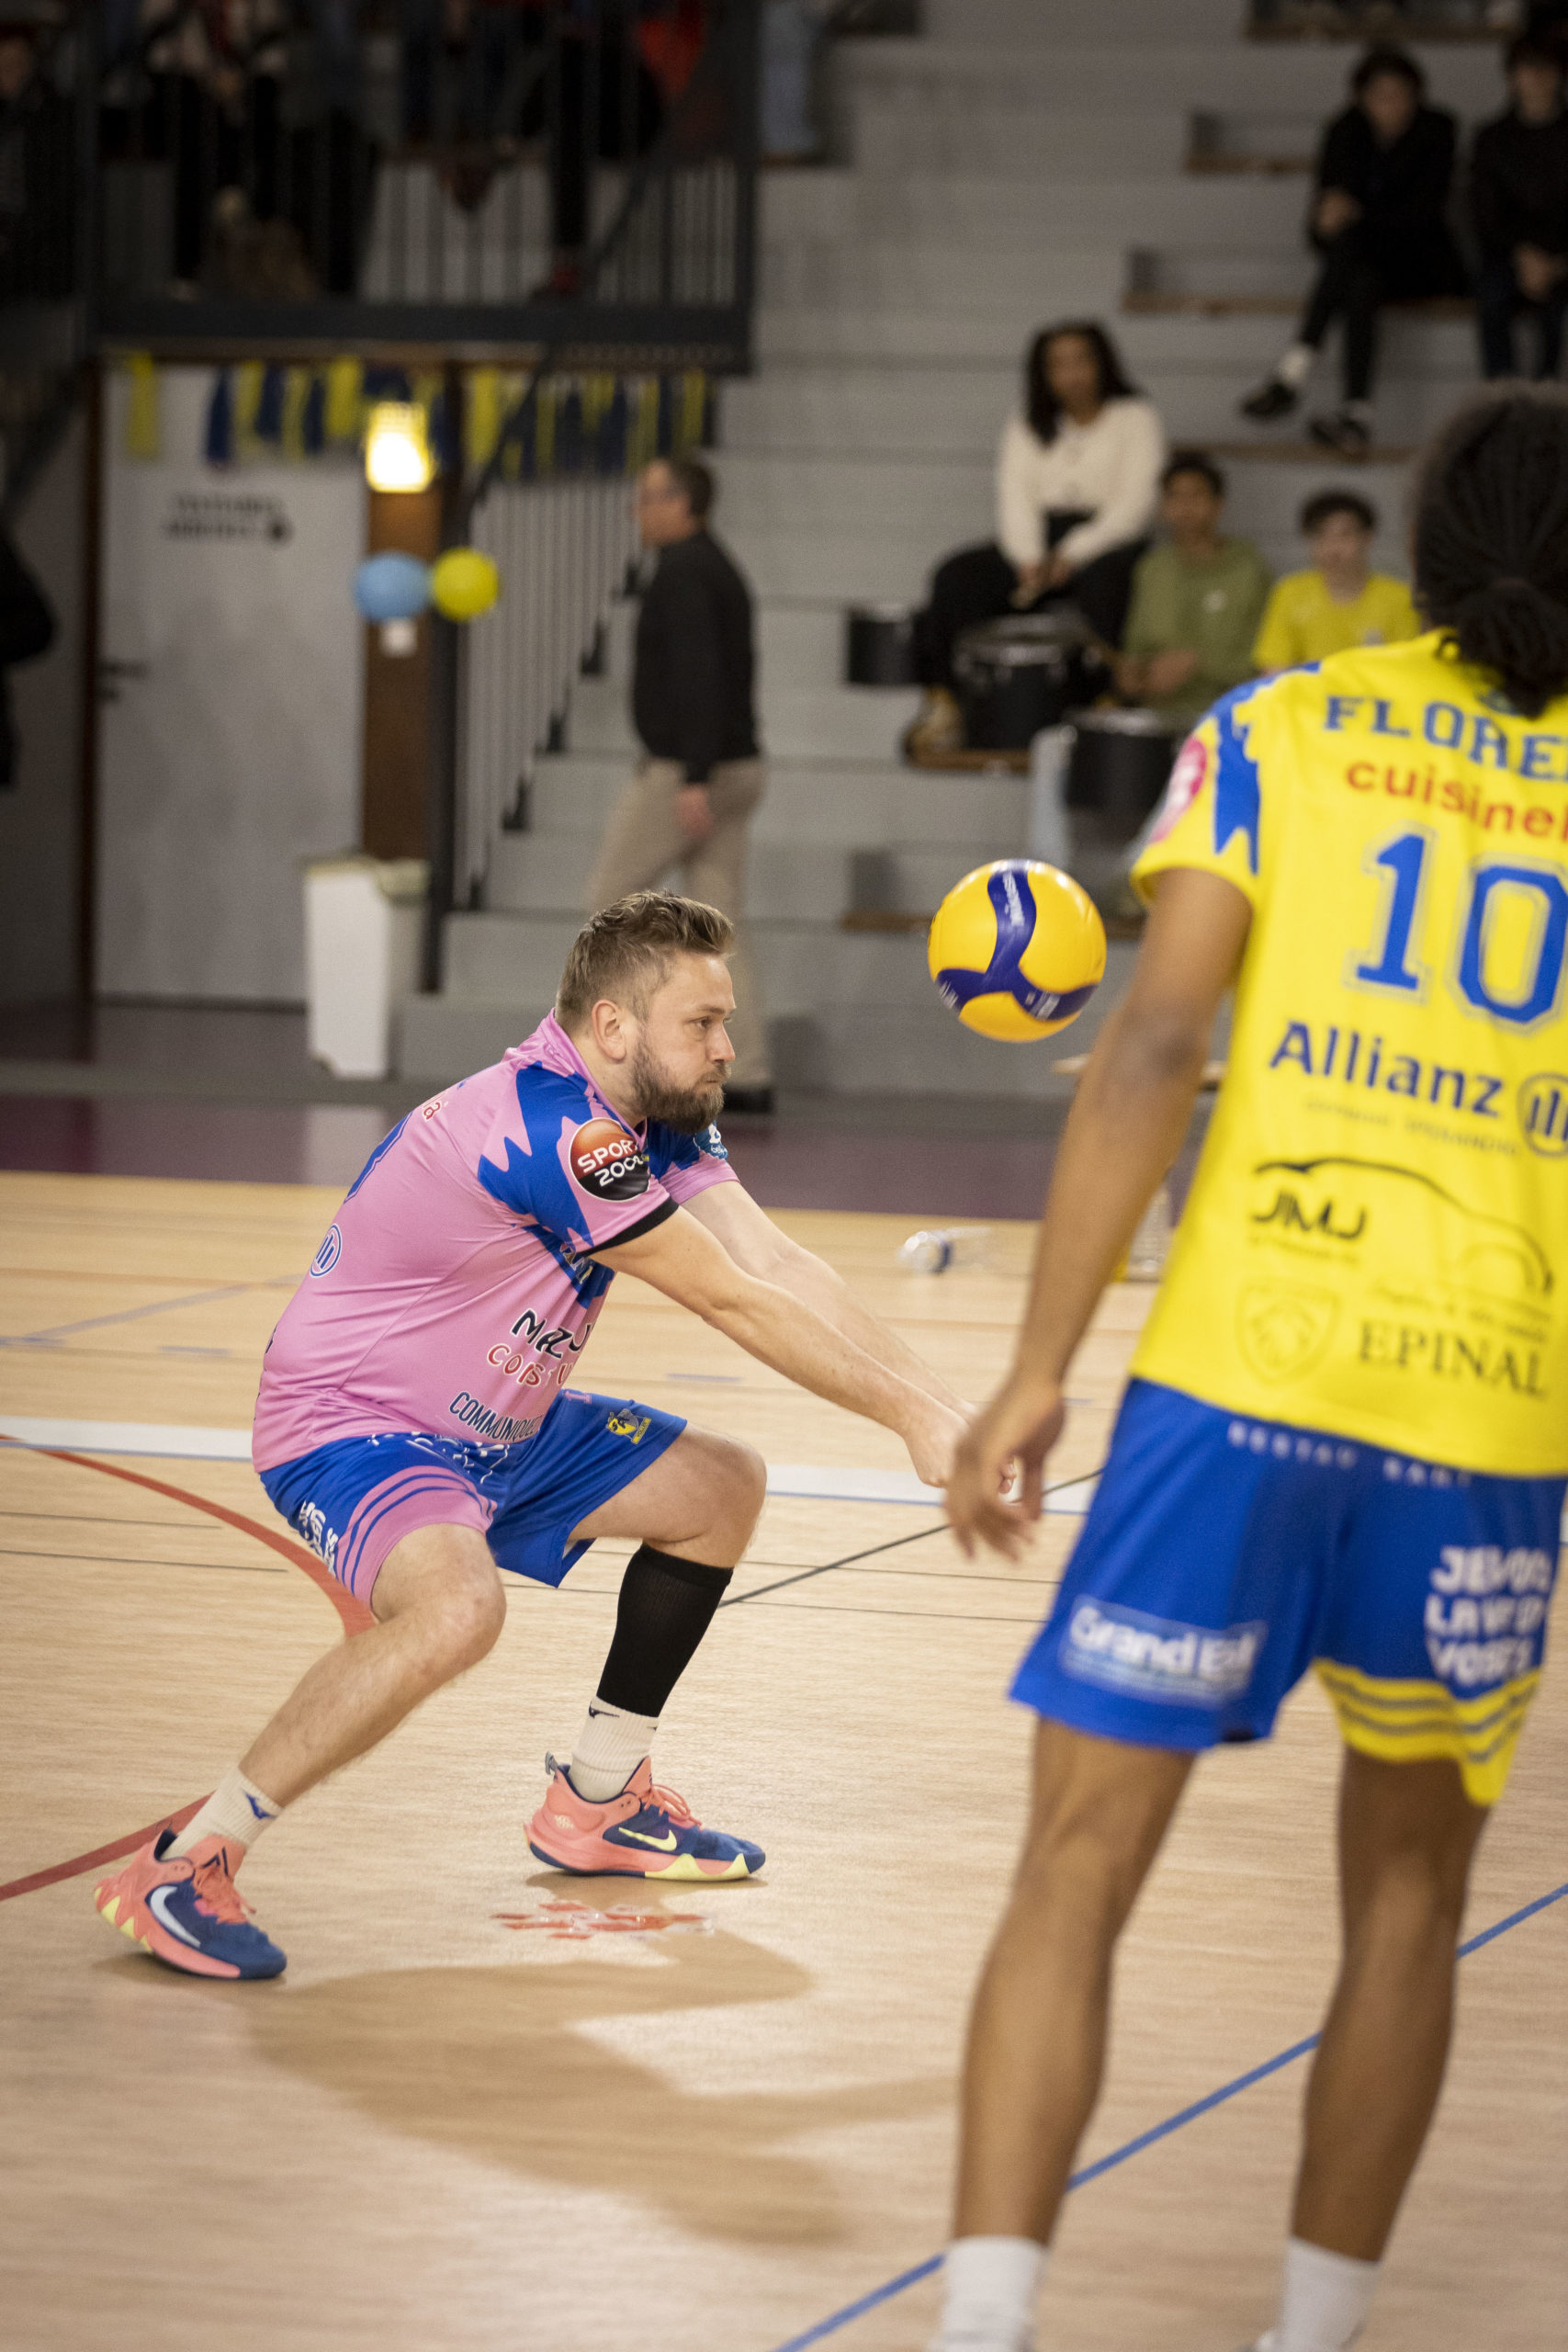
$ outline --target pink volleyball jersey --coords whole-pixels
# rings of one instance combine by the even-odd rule
[[[253,1431],[253,1461],[265,1471],[336,1440],[400,1431],[510,1445],[532,1440],[585,1345],[614,1276],[587,1252],[659,1224],[682,1202],[733,1176],[716,1126],[694,1138],[654,1122],[632,1130],[606,1102],[553,1015],[501,1061],[412,1111],[378,1146],[349,1193],[272,1337],[265,1358]]]

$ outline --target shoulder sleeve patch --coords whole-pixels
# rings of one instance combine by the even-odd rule
[[[1182,745],[1151,833],[1132,871],[1133,885],[1147,902],[1159,874],[1180,867],[1217,872],[1256,899],[1259,870],[1261,796],[1258,768],[1252,738],[1259,697],[1269,682],[1258,681],[1233,691],[1213,707]]]
[[[717,1125],[711,1123],[695,1136],[680,1134],[662,1125],[650,1125],[648,1140],[655,1174],[676,1202],[683,1202],[717,1183],[737,1181]]]

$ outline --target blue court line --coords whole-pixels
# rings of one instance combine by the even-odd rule
[[[1066,2184],[1069,2194],[1314,2051],[1321,2037],[1315,2032],[1258,2065],[1073,2174]],[[903,2272],[777,2347],[775,2352],[803,2352],[941,2269],[944,2258],[940,2253]],[[1567,1882],[1471,1938],[1458,1948],[1456,1958],[1464,1959],[1539,1913],[1568,1897]]]
[[[84,1330],[127,1322],[142,1317],[243,1294],[254,1285],[243,1283],[181,1296],[27,1334],[0,1336],[0,1346],[44,1344]]]

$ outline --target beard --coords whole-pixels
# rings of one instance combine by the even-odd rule
[[[681,1134],[696,1135],[716,1120],[723,1104],[723,1080],[716,1078],[705,1087],[681,1087],[675,1084],[641,1041],[633,1051],[629,1071],[642,1120],[660,1123]]]

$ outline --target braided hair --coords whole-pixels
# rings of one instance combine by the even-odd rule
[[[1495,675],[1510,705],[1532,718],[1568,687],[1568,399],[1554,390],[1511,388],[1478,398],[1462,409],[1437,436],[1424,461],[1417,487],[1414,537],[1416,596],[1430,625],[1444,628],[1462,661]]]

